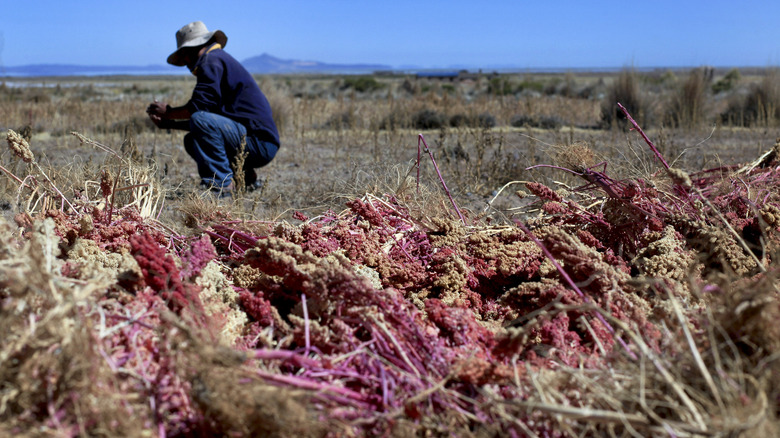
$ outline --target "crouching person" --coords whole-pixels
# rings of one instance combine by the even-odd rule
[[[147,113],[157,127],[167,129],[182,129],[190,131],[184,138],[184,145],[187,152],[196,162],[201,186],[219,193],[223,196],[230,196],[235,188],[234,176],[230,163],[235,163],[243,141],[246,157],[243,163],[244,181],[248,192],[259,188],[260,184],[255,169],[265,166],[274,158],[281,144],[268,101],[251,75],[243,66],[223,49],[227,42],[227,36],[220,30],[210,32],[202,22],[196,21],[185,26],[176,33],[177,50],[167,58],[167,63],[178,66],[186,66],[197,79],[191,98],[184,106],[172,107],[166,103],[155,101],[148,106]]]

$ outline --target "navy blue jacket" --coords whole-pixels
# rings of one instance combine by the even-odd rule
[[[191,113],[198,111],[204,111],[224,116],[243,124],[247,129],[247,136],[255,136],[264,141],[280,146],[279,134],[272,117],[271,109],[267,99],[249,72],[235,59],[222,49],[212,47],[198,59],[193,72],[198,79],[190,101],[185,105]]]

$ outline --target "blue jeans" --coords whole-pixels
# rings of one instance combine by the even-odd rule
[[[274,157],[278,149],[277,145],[263,141],[253,136],[247,136],[247,131],[245,126],[229,118],[208,112],[199,111],[192,114],[190,121],[190,133],[184,136],[184,145],[187,152],[196,162],[199,175],[202,183],[219,188],[227,188],[232,181],[233,173],[230,164],[234,162],[237,153],[240,148],[242,137],[246,140],[245,151],[247,155],[243,167],[245,174],[245,181],[247,185],[252,184],[257,178],[254,169],[268,164]]]

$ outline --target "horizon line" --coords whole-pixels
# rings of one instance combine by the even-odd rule
[[[251,74],[365,74],[412,74],[420,72],[452,72],[464,71],[470,73],[564,73],[569,72],[612,73],[624,70],[635,70],[645,72],[667,70],[687,70],[699,68],[728,69],[770,69],[779,67],[771,64],[759,65],[712,65],[708,64],[688,65],[667,65],[645,66],[630,65],[614,66],[572,66],[564,67],[544,66],[488,65],[483,66],[463,64],[454,64],[442,66],[419,66],[409,65],[397,66],[368,63],[334,64],[322,62],[323,69],[283,69],[276,71],[259,72],[249,68]],[[104,75],[137,75],[141,76],[190,74],[186,70],[166,64],[122,65],[99,65],[64,63],[38,63],[12,66],[0,66],[0,78],[21,77],[99,76]],[[58,68],[71,69],[60,74],[51,71],[45,72],[22,71],[26,69],[56,69]],[[87,70],[81,72],[73,70]],[[340,71],[339,67],[346,69]]]

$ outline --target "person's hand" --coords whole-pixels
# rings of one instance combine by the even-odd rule
[[[162,119],[159,115],[153,114],[149,114],[149,116],[152,122],[159,128],[161,128],[162,120]]]
[[[151,115],[154,114],[160,116],[164,115],[168,109],[168,104],[163,102],[159,102],[155,99],[146,109],[147,114]]]
[[[146,111],[152,121],[159,128],[164,116],[168,110],[169,106],[163,102],[159,102],[155,99],[147,108]]]

